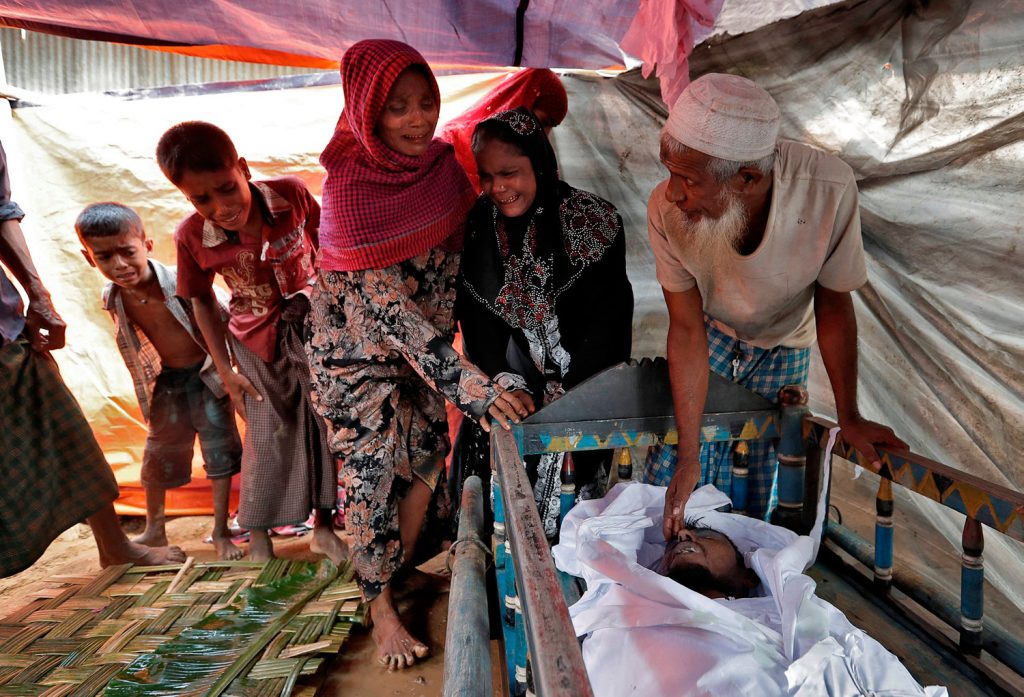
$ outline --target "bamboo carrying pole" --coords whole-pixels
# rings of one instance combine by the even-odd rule
[[[458,535],[455,545],[450,598],[451,611],[447,629],[445,648],[444,697],[485,697],[491,694],[491,670],[485,577],[487,562],[487,549],[480,536],[483,525],[483,498],[481,481],[475,474],[466,480],[462,494]]]

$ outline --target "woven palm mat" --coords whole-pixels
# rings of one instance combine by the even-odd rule
[[[364,609],[348,563],[340,569],[328,561],[301,562],[278,559],[267,562],[237,561],[197,562],[191,557],[183,564],[143,567],[129,565],[111,566],[95,577],[65,575],[49,579],[45,587],[31,595],[32,600],[0,620],[0,695],[31,695],[89,697],[93,695],[311,695],[326,676],[325,657],[338,653],[354,624],[363,621]]]

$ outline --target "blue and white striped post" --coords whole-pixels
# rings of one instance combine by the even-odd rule
[[[978,655],[981,649],[984,611],[984,579],[983,550],[984,546],[983,527],[976,519],[969,517],[965,521],[962,538],[963,549],[961,575],[961,609],[960,648],[963,652]]]
[[[504,608],[502,615],[502,625],[505,653],[505,664],[507,668],[507,678],[509,694],[516,695],[516,671],[518,648],[520,641],[519,636],[523,627],[516,625],[517,619],[516,608],[519,602],[514,585],[508,588],[503,600]]]
[[[527,690],[527,642],[525,634],[525,626],[523,618],[521,601],[520,596],[515,596],[513,605],[515,613],[515,649],[514,672],[514,697],[524,697]]]
[[[731,495],[733,513],[747,515],[748,495],[749,460],[750,447],[747,441],[741,440],[736,442],[733,449]]]
[[[495,525],[501,524],[503,531],[505,522],[504,511],[504,506],[501,491],[501,483],[496,471],[492,470],[490,486]]]
[[[777,446],[778,468],[778,506],[771,516],[771,522],[793,530],[799,530],[802,518],[806,456],[806,445],[803,435],[803,418],[808,412],[808,393],[804,387],[796,385],[787,385],[779,391],[780,412],[780,438]]]
[[[559,524],[575,504],[576,495],[575,474],[575,469],[573,459],[571,452],[565,452],[563,459],[560,476],[561,482],[559,504],[560,504],[559,515]]]
[[[509,668],[507,677],[509,694],[516,695],[516,664],[517,646],[521,643],[520,636],[524,633],[521,623],[517,626],[516,608],[520,602],[516,594],[514,567],[510,554],[510,545],[505,532],[505,524],[504,507],[500,481],[496,471],[492,470],[491,480],[492,503],[494,514],[494,533],[493,537],[496,581],[499,599],[503,606],[502,619],[502,635],[504,640],[506,663]]]
[[[880,476],[878,491],[876,499],[875,546],[874,577],[874,585],[879,592],[886,593],[891,588],[893,573],[894,543],[894,525],[893,521],[894,505],[891,480]]]
[[[505,529],[504,508],[501,496],[501,486],[496,472],[492,470],[490,488],[492,495],[492,506],[494,517],[492,543],[496,578],[499,592],[499,598],[504,598],[504,572],[506,567],[507,549]]]

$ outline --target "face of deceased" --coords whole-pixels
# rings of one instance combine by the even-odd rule
[[[745,566],[742,556],[729,538],[716,530],[691,524],[680,532],[679,536],[667,543],[664,555],[653,570],[693,590],[712,597],[743,597],[758,583],[755,575]]]

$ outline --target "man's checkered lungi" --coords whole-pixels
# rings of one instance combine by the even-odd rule
[[[713,326],[706,316],[705,325],[708,337],[710,370],[772,401],[777,403],[779,390],[786,385],[806,385],[809,371],[810,350],[781,347],[766,349],[753,346],[728,335]],[[765,519],[777,503],[776,479],[777,471],[777,458],[774,443],[769,440],[750,441],[748,488],[748,516]],[[731,493],[732,471],[732,443],[703,443],[700,450],[701,476],[697,486],[712,484],[727,494]],[[677,446],[652,447],[645,463],[645,482],[667,486],[677,465]],[[733,360],[737,357],[739,362],[734,376]]]
[[[27,340],[20,338],[0,347],[0,476],[4,485],[0,488],[0,576],[8,576],[28,568],[40,557],[54,539],[71,526],[101,511],[118,497],[119,489],[113,474],[77,402],[65,385],[51,356],[32,351]]]

